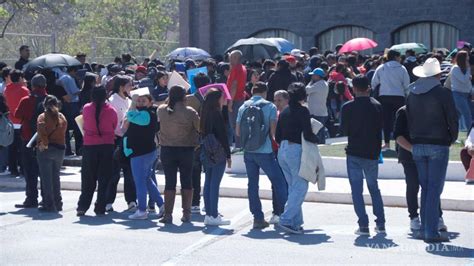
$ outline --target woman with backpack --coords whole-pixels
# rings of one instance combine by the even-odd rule
[[[168,104],[161,105],[158,109],[158,117],[160,124],[159,138],[161,147],[161,159],[165,175],[165,213],[160,222],[165,223],[172,223],[172,215],[174,204],[176,191],[177,175],[179,169],[180,176],[183,216],[181,220],[185,222],[191,222],[191,208],[193,191],[192,182],[192,170],[194,150],[198,145],[199,141],[199,117],[197,112],[191,107],[187,107],[184,102],[186,94],[186,90],[180,86],[175,86],[170,89],[169,93]]]
[[[147,206],[147,195],[149,192],[151,200],[159,205],[160,211],[157,217],[161,217],[164,211],[163,200],[157,187],[156,181],[154,180],[155,170],[155,162],[158,156],[155,141],[156,134],[159,130],[158,121],[156,113],[156,108],[153,107],[153,97],[149,94],[144,94],[140,95],[134,95],[130,110],[127,112],[124,126],[127,130],[123,138],[123,149],[125,156],[130,158],[131,169],[135,182],[136,192],[138,200],[138,208],[135,213],[129,216],[130,219],[148,219]]]
[[[205,140],[212,142],[219,151],[219,158],[210,158],[210,154],[216,154],[216,151],[209,150],[209,145],[204,144],[201,150],[204,159],[203,163],[205,171],[205,180],[203,196],[206,209],[206,215],[204,221],[204,225],[229,225],[230,221],[222,219],[218,212],[219,187],[224,173],[226,164],[231,168],[231,156],[224,118],[222,114],[222,110],[226,100],[222,91],[217,89],[210,89],[207,93],[202,107],[201,114],[200,128],[201,136],[204,142],[210,144]]]
[[[97,199],[95,205],[94,212],[98,215],[105,215],[107,185],[111,180],[113,168],[113,161],[115,130],[117,127],[118,122],[116,110],[110,104],[106,102],[107,94],[104,86],[99,86],[92,89],[92,102],[85,105],[83,109],[83,116],[84,122],[83,126],[84,138],[81,178],[81,194],[78,203],[77,212],[77,216],[84,216],[90,206],[95,189],[98,183]]]
[[[38,116],[37,123],[37,158],[39,169],[42,193],[43,205],[38,209],[41,211],[53,212],[62,211],[62,201],[60,185],[60,171],[63,161],[65,153],[65,133],[67,129],[67,121],[63,114],[59,113],[60,107],[60,102],[54,95],[47,95],[43,103],[44,112]]]

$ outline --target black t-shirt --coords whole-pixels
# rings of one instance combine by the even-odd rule
[[[148,125],[140,125],[130,122],[129,127],[124,137],[127,137],[127,148],[131,149],[134,151],[130,156],[131,158],[147,154],[152,152],[156,149],[155,136],[159,129],[158,124],[156,110],[155,106],[141,111],[149,112],[150,117],[150,121]]]
[[[307,141],[314,143],[318,143],[318,139],[312,130],[309,110],[305,107],[298,104],[297,106],[293,106],[285,108],[280,114],[277,125],[276,134],[275,138],[278,143],[280,143],[284,140],[295,143],[301,144],[301,133]]]
[[[406,112],[406,106],[403,106],[397,111],[393,134],[395,139],[400,136],[402,136],[410,142],[411,142],[410,136],[409,134],[407,117]],[[403,148],[397,144],[397,146],[398,158],[400,162],[414,162],[413,159],[411,152],[408,151]]]

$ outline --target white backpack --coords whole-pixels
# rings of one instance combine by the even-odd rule
[[[12,144],[14,140],[14,128],[13,124],[8,118],[7,113],[0,115],[0,146],[6,147]]]

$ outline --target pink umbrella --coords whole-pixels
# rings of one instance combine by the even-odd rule
[[[355,38],[346,42],[339,51],[339,53],[343,53],[355,51],[360,51],[373,48],[377,46],[378,44],[374,41],[370,39],[366,38]]]
[[[210,84],[200,88],[199,89],[200,94],[204,97],[210,88],[215,88],[224,92],[224,97],[225,95],[226,100],[231,100],[232,98],[227,87],[225,83],[218,83],[214,84]]]

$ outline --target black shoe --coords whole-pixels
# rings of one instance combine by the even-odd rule
[[[57,212],[56,208],[52,207],[47,207],[41,206],[37,209],[41,212]]]
[[[25,202],[21,204],[16,204],[14,205],[16,209],[17,208],[36,208],[38,207],[38,203]]]
[[[420,231],[414,231],[412,235],[413,238],[419,240],[424,240],[424,234]]]
[[[446,236],[439,235],[433,238],[428,238],[424,239],[424,242],[427,243],[435,243],[444,242],[448,242],[450,241],[448,237]]]
[[[86,211],[78,210],[77,209],[76,216],[79,217],[85,216]]]
[[[106,215],[106,213],[104,212],[95,212],[96,216],[101,217]]]

